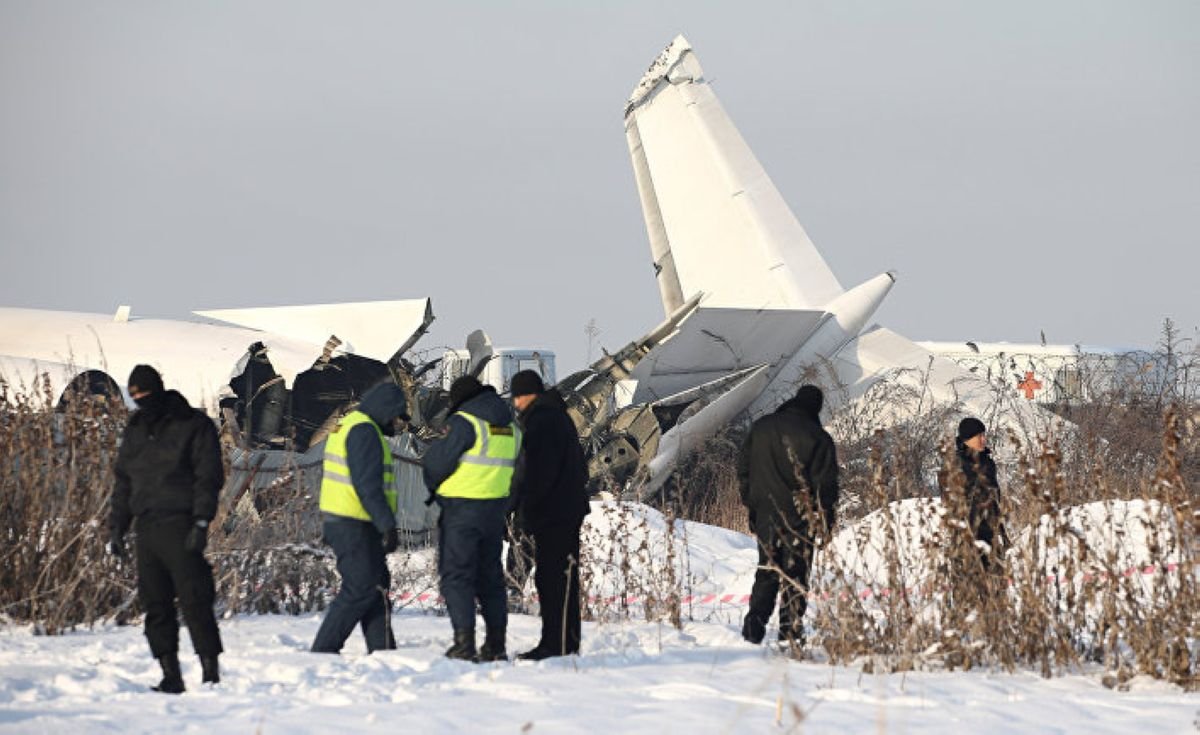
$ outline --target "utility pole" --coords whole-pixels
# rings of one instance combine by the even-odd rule
[[[588,339],[587,361],[589,365],[592,361],[592,355],[595,338],[603,331],[596,325],[596,320],[593,318],[586,323],[583,330]]]

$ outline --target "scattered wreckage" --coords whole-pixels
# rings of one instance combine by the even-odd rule
[[[829,404],[857,400],[881,379],[907,375],[924,399],[956,405],[995,426],[1018,425],[1028,434],[1053,420],[1030,401],[998,404],[994,384],[894,332],[869,322],[897,279],[888,271],[847,290],[841,285],[722,108],[687,41],[679,36],[663,51],[642,78],[625,106],[626,137],[650,243],[650,251],[666,319],[644,336],[557,383],[587,451],[593,487],[645,498],[655,493],[683,458],[736,416],[771,411],[803,381],[840,385]],[[389,378],[406,390],[413,419],[406,435],[393,443],[407,529],[418,533],[432,523],[415,463],[446,417],[449,359],[411,362],[404,358],[434,318],[428,299],[416,301],[196,312],[238,326],[178,325],[157,340],[173,347],[155,363],[177,360],[160,371],[190,397],[211,397],[212,362],[245,352],[218,405],[238,447],[224,499],[252,516],[280,478],[297,478],[316,494],[321,438],[370,385]],[[481,332],[469,338],[466,360],[455,350],[454,369],[481,375],[496,354]],[[112,320],[142,334],[135,351],[121,350],[117,375],[128,374],[129,360],[157,341],[124,312]],[[61,348],[11,352],[0,328],[0,353],[44,360],[59,359]],[[98,342],[113,331],[102,324],[87,322]],[[526,364],[544,368],[550,355],[533,352]],[[63,324],[38,328],[61,339]],[[200,382],[191,368],[202,361],[207,366]],[[85,344],[89,334],[77,331],[74,346]],[[502,377],[489,380],[501,391],[507,387]],[[430,379],[440,364],[444,381]]]

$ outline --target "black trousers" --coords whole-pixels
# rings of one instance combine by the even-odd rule
[[[560,655],[574,654],[579,651],[581,636],[580,591],[579,572],[581,520],[563,525],[553,525],[533,532],[535,562],[536,566],[534,576],[539,602],[542,631],[538,648]]]
[[[312,646],[312,652],[338,653],[355,627],[360,624],[369,651],[395,648],[390,622],[390,575],[382,545],[382,536],[372,523],[350,519],[326,520],[323,525],[323,538],[335,551],[341,584],[338,594],[330,605]]]
[[[507,625],[507,605],[502,553],[508,498],[485,500],[440,497],[436,498],[440,507],[438,568],[441,590],[454,631],[474,631],[477,599],[488,631],[504,631]]]
[[[807,605],[806,597],[812,553],[812,539],[806,534],[765,525],[755,528],[759,556],[746,621],[746,629],[757,631],[759,639],[772,613],[782,584],[783,588],[780,603],[780,640],[803,640],[803,618]],[[781,573],[787,577],[787,582],[781,578]]]
[[[145,632],[154,658],[178,653],[178,615],[175,601],[177,597],[196,653],[204,657],[218,656],[223,650],[213,608],[215,590],[212,568],[200,553],[186,551],[183,544],[193,522],[189,514],[156,515],[146,514],[137,518],[137,562],[139,599],[145,612]]]

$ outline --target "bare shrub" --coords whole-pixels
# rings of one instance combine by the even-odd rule
[[[120,400],[84,400],[67,402],[62,412],[56,412],[48,380],[33,388],[14,387],[0,380],[0,527],[4,540],[0,556],[0,609],[6,619],[35,623],[38,629],[51,634],[129,607],[134,583],[125,570],[105,559],[103,552],[107,522],[107,498],[112,486],[111,467],[126,414]]]
[[[1112,392],[1052,407],[1073,422],[1073,429],[1034,436],[991,436],[1001,447],[1001,507],[1013,545],[1006,555],[974,541],[960,483],[940,490],[932,479],[955,462],[947,442],[958,417],[953,407],[927,406],[919,380],[883,381],[830,422],[839,443],[843,494],[838,525],[829,543],[816,551],[808,586],[810,640],[834,663],[856,663],[873,670],[948,667],[1032,668],[1047,676],[1096,664],[1106,666],[1116,687],[1140,674],[1196,687],[1200,598],[1196,578],[1200,468],[1200,373],[1195,356],[1173,341],[1171,348],[1119,381],[1095,381]],[[0,522],[6,543],[0,553],[0,609],[7,620],[33,623],[46,633],[107,619],[125,620],[137,613],[132,569],[103,557],[112,461],[126,417],[123,406],[77,401],[56,414],[46,385],[18,391],[0,382]],[[695,616],[688,602],[696,581],[689,567],[685,519],[746,531],[735,470],[745,425],[718,433],[681,466],[658,500],[659,513],[633,503],[606,502],[585,528],[580,574],[585,618],[606,623],[642,618],[679,626]],[[224,504],[210,540],[222,608],[227,611],[299,612],[323,607],[338,583],[331,553],[320,544],[317,503],[300,467],[283,471],[240,512]],[[400,590],[430,590],[434,579],[431,554],[413,553],[401,562]],[[881,431],[874,427],[897,414],[907,418]],[[1012,399],[997,392],[997,412]]]
[[[56,412],[48,381],[36,387],[12,386],[0,380],[0,531],[5,542],[0,550],[0,616],[8,621],[33,624],[40,632],[53,633],[110,619],[123,624],[139,614],[135,573],[136,523],[127,540],[127,557],[121,561],[107,556],[109,501],[113,485],[112,465],[128,413],[120,400],[87,399],[68,402]],[[339,586],[333,553],[321,543],[321,521],[311,479],[294,462],[286,464],[264,488],[224,498],[209,532],[208,559],[213,563],[219,609],[228,614],[243,612],[302,612],[323,609]],[[428,591],[433,555],[416,557],[411,552],[390,557],[394,589]],[[235,449],[225,445],[226,468]]]
[[[904,670],[916,667],[1032,667],[1047,676],[1097,663],[1109,668],[1117,685],[1140,673],[1195,688],[1200,656],[1196,569],[1198,489],[1200,485],[1200,360],[1167,330],[1161,350],[1092,364],[1080,359],[1081,381],[1089,387],[1089,400],[1050,406],[1074,426],[1030,435],[992,434],[992,443],[999,446],[1003,516],[1014,547],[1005,555],[974,540],[960,478],[942,491],[934,481],[940,469],[951,469],[957,461],[948,442],[961,415],[956,407],[923,404],[920,376],[894,374],[831,418],[829,428],[839,440],[842,496],[835,542],[818,551],[808,587],[810,639],[823,647],[831,662],[860,664],[869,669]],[[744,532],[745,518],[731,468],[737,457],[729,435],[712,439],[678,474],[683,516]],[[991,415],[1002,415],[1012,395],[997,388]],[[725,499],[721,512],[713,512],[713,498]]]

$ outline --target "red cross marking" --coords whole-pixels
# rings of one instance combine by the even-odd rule
[[[1023,392],[1028,400],[1033,400],[1035,392],[1043,387],[1043,383],[1035,379],[1033,371],[1027,371],[1023,380],[1019,381],[1017,386],[1018,390]]]

